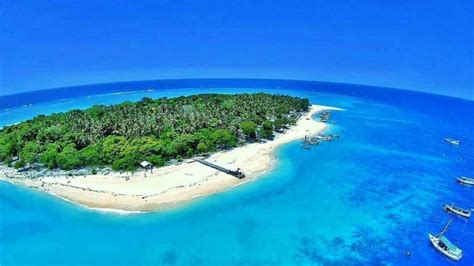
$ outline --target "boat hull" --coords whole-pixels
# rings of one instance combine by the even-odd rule
[[[457,146],[460,144],[460,140],[457,140],[448,138],[444,140],[446,141],[446,142],[452,145]]]
[[[444,209],[447,212],[453,213],[466,218],[470,218],[471,214],[471,212],[463,212],[453,208],[452,206],[446,205],[445,204]]]
[[[460,184],[469,185],[474,185],[474,180],[461,178],[457,178],[457,180]]]
[[[439,239],[434,236],[430,234],[428,234],[430,241],[435,248],[440,252],[444,254],[446,256],[453,260],[457,261],[461,259],[462,257],[462,253],[460,256],[456,256],[448,252],[439,246]]]

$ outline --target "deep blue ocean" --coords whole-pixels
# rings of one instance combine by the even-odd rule
[[[337,123],[328,130],[341,134],[341,139],[306,150],[301,149],[299,141],[284,145],[278,151],[278,165],[276,169],[255,181],[226,192],[200,199],[172,210],[154,213],[121,215],[86,209],[31,189],[0,182],[0,265],[69,265],[73,264],[90,265],[474,265],[474,217],[469,220],[445,213],[442,208],[444,203],[452,203],[467,208],[474,208],[474,187],[460,186],[454,179],[462,175],[474,177],[474,101],[407,91],[347,84],[272,80],[168,80],[105,84],[27,93],[0,97],[0,126],[20,122],[36,115],[87,107],[97,104],[111,104],[138,100],[144,97],[169,97],[211,92],[224,93],[263,92],[285,94],[309,98],[312,103],[340,107],[346,110],[332,114]],[[450,261],[431,246],[426,234],[439,232],[450,218],[454,220],[445,236],[464,250],[464,257],[458,262]],[[455,148],[443,141],[446,136],[461,139],[461,145]]]

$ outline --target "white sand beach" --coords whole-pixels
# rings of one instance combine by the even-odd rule
[[[153,169],[152,173],[148,171],[145,178],[144,171],[139,171],[133,174],[128,173],[124,174],[113,172],[107,175],[93,175],[69,177],[64,176],[56,177],[43,177],[38,179],[16,178],[7,178],[5,172],[0,172],[0,179],[16,184],[24,185],[44,191],[73,202],[92,208],[97,208],[107,210],[134,211],[154,211],[164,209],[200,197],[227,190],[233,187],[255,179],[264,173],[274,168],[276,164],[275,153],[276,148],[283,144],[303,138],[307,134],[315,134],[324,130],[328,126],[311,118],[314,114],[323,110],[339,110],[341,109],[326,106],[312,105],[309,112],[304,115],[298,120],[297,124],[284,132],[275,136],[274,140],[261,143],[253,143],[227,151],[218,152],[205,159],[211,162],[230,169],[240,168],[246,175],[244,179],[240,179],[191,160],[186,161],[179,164]]]

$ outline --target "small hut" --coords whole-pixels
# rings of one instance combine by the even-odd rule
[[[144,169],[146,170],[144,171],[151,170],[153,168],[153,164],[147,161],[144,161],[140,163],[140,166]]]

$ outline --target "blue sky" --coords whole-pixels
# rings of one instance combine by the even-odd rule
[[[106,82],[168,78],[279,78],[329,81],[375,85],[422,91],[474,99],[474,24],[473,20],[474,4],[473,0],[439,1],[319,1],[315,0],[305,1],[223,1],[174,0],[166,1],[83,1],[79,0],[43,1],[3,0],[0,4],[0,50],[0,95],[56,87]]]

